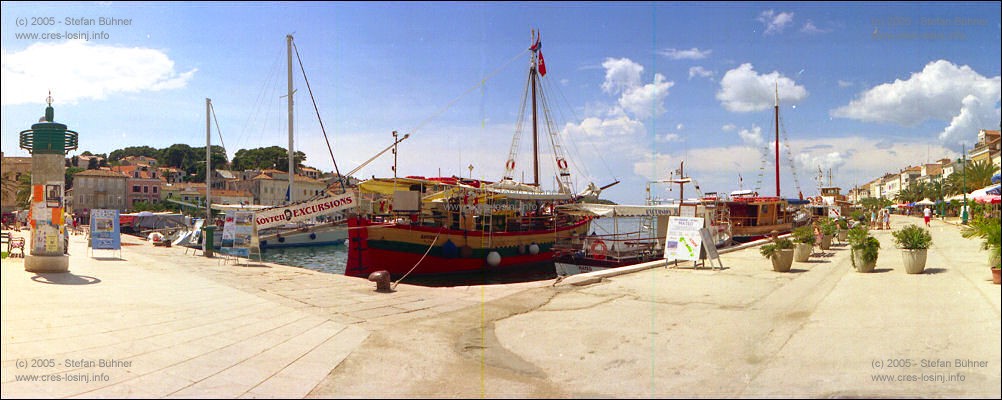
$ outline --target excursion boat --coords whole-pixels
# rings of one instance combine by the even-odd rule
[[[479,182],[449,182],[449,178],[389,178],[369,180],[361,183],[359,189],[363,209],[372,212],[367,215],[348,218],[349,251],[345,275],[364,277],[375,271],[386,270],[396,279],[410,273],[414,276],[484,271],[495,272],[535,266],[552,262],[553,245],[560,239],[579,236],[587,232],[591,218],[562,215],[554,212],[554,207],[574,200],[574,195],[502,189],[495,183]]]
[[[539,169],[537,100],[546,100],[540,78],[546,74],[539,37],[534,31],[528,80],[522,104],[524,116],[526,104],[532,104],[533,182],[523,183],[514,181],[516,154],[523,126],[516,128],[503,179],[495,182],[449,177],[374,178],[358,184],[361,212],[348,218],[349,251],[345,275],[365,277],[375,271],[386,270],[396,279],[409,276],[480,272],[498,272],[537,267],[552,268],[554,244],[562,239],[580,236],[588,231],[592,217],[568,215],[555,212],[560,206],[595,197],[602,191],[593,184],[579,194],[572,193],[568,161],[559,144],[560,140],[546,106],[542,106],[553,149],[557,190],[545,191],[539,187]]]

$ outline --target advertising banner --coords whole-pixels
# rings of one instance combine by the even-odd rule
[[[356,203],[354,193],[347,193],[338,195],[330,195],[317,199],[297,203],[286,206],[267,209],[256,212],[254,217],[259,230],[291,223],[309,220],[311,218],[323,215],[331,214],[354,207]]]

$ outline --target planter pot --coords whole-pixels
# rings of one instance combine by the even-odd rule
[[[992,273],[992,277],[993,283],[998,285],[998,284],[1002,283],[1002,276],[1000,276],[1000,272],[1002,272],[1002,270],[992,268],[994,269],[991,269]]]
[[[838,232],[837,237],[840,243],[845,243],[847,239],[848,231],[847,229],[840,229]]]
[[[791,269],[793,261],[794,253],[794,249],[783,249],[777,251],[777,253],[770,258],[773,266],[774,271],[779,272],[787,272]]]
[[[830,249],[833,236],[829,235],[823,235],[819,244],[820,249],[824,250],[828,250]]]
[[[854,265],[857,272],[864,273],[869,273],[874,271],[876,264],[876,260],[869,262],[865,262],[862,257],[862,252],[853,251],[852,254]]]
[[[905,269],[908,274],[919,274],[923,273],[926,264],[927,254],[927,249],[902,249],[902,253]]]
[[[794,261],[799,262],[807,262],[809,259],[813,251],[813,245],[806,243],[797,243],[794,249]]]

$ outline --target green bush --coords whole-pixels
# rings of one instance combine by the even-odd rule
[[[837,221],[837,225],[840,230],[845,230],[849,229],[849,223],[847,219],[843,218],[839,218]]]
[[[822,234],[829,236],[833,236],[837,233],[838,227],[833,219],[829,218],[820,221],[820,226]]]
[[[892,232],[896,244],[903,249],[927,249],[930,247],[932,239],[930,233],[926,230],[914,224],[910,224],[900,230]]]
[[[805,225],[794,229],[792,233],[793,241],[797,243],[802,243],[807,244],[814,245],[816,239],[813,233],[811,225]]]
[[[855,260],[855,254],[859,253],[864,262],[874,262],[877,260],[880,247],[879,240],[871,236],[867,235],[860,243],[851,245],[851,250],[852,256],[851,258],[853,267],[857,268]]]
[[[866,239],[869,235],[865,225],[859,225],[849,230],[847,239],[850,246],[855,246],[862,245]]]
[[[778,238],[775,242],[761,246],[760,248],[760,252],[765,258],[770,258],[780,250],[787,249],[793,249],[794,247],[793,243],[791,240],[784,238]]]

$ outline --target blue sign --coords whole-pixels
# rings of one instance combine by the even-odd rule
[[[91,246],[92,249],[99,249],[120,250],[121,246],[120,229],[119,210],[115,209],[93,209],[90,214]]]

